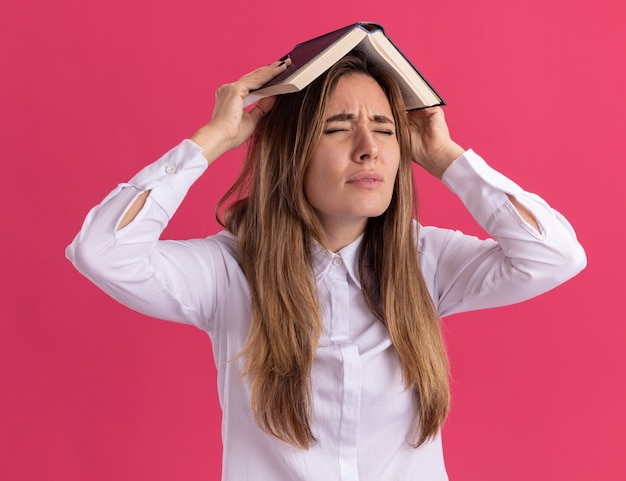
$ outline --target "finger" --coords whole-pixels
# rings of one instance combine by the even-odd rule
[[[240,80],[249,90],[253,90],[257,89],[285,70],[291,65],[291,60],[288,56],[287,58],[281,59],[268,65],[258,68],[251,72],[241,77]]]

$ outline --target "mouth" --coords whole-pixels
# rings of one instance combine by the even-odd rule
[[[383,182],[383,176],[376,172],[360,172],[350,177],[347,182],[349,184],[379,184]]]
[[[383,184],[383,178],[380,174],[372,172],[363,172],[350,177],[346,183],[347,186],[354,188],[365,190],[375,190],[380,188]]]

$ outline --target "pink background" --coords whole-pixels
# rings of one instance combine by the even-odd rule
[[[140,0],[76,1],[29,0],[6,2],[0,8],[0,133],[2,226],[0,230],[0,479],[13,480],[219,480],[220,471],[220,415],[208,336],[193,328],[159,321],[128,311],[81,277],[64,258],[64,247],[72,240],[89,208],[116,186],[209,120],[215,88],[257,66],[278,59],[297,42],[359,20],[379,21],[449,103],[446,112],[454,137],[529,190],[538,192],[570,219],[588,253],[589,267],[574,280],[543,296],[520,305],[451,317],[444,320],[453,373],[453,410],[443,434],[450,479],[468,481],[626,480],[625,403],[626,330],[622,305],[624,297],[624,160],[626,60],[625,6],[617,0],[429,1],[316,0],[299,6],[291,2],[231,2]],[[238,170],[240,151],[219,160],[195,186],[166,232],[167,237],[207,236],[217,230],[212,207]],[[481,234],[455,197],[434,180],[418,172],[424,222]]]

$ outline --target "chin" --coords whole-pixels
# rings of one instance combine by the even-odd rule
[[[384,214],[388,209],[390,203],[385,203],[384,205],[364,206],[362,211],[365,217],[372,218],[378,217]]]

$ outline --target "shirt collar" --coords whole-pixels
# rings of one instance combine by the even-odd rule
[[[313,243],[313,258],[315,274],[317,279],[323,278],[333,265],[333,263],[336,259],[340,259],[346,267],[348,274],[358,288],[361,288],[359,272],[359,255],[363,234],[351,243],[341,249],[336,254],[330,251],[314,240]]]

